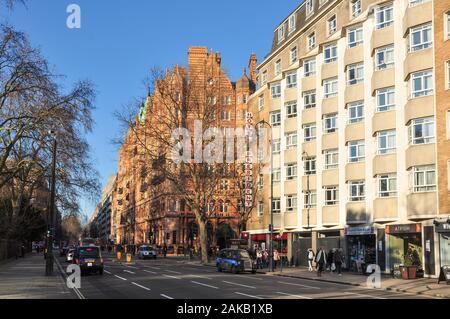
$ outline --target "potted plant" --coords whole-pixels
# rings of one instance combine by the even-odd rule
[[[407,280],[408,279],[416,279],[417,277],[417,270],[421,267],[421,263],[419,254],[416,249],[412,249],[410,248],[407,253],[404,257],[404,266],[402,269],[402,278]]]

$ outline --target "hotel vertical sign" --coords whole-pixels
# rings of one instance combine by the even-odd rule
[[[246,132],[248,144],[245,159],[245,208],[252,208],[253,206],[253,170],[252,172],[253,166],[252,167],[253,160],[253,155],[250,149],[250,142],[251,134],[253,126],[253,113],[247,111],[246,122]]]

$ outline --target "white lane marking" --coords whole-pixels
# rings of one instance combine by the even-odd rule
[[[134,274],[136,273],[128,270],[124,270],[122,271],[130,274]]]
[[[367,298],[380,299],[386,299],[388,298],[381,297],[370,295],[357,293],[349,292],[344,292],[344,294],[348,294],[352,295],[359,296]]]
[[[233,285],[235,285],[247,288],[256,289],[256,287],[252,286],[245,285],[237,283],[225,281],[222,282]]]
[[[114,276],[117,277],[119,279],[124,280],[122,281],[127,281],[127,279],[119,276],[117,275]]]
[[[157,273],[152,271],[144,270],[144,272],[156,275]]]
[[[194,275],[188,275],[191,277],[203,279],[212,280],[212,278],[202,276]]]
[[[215,289],[219,289],[218,287],[202,283],[195,281],[191,281],[191,283],[192,283],[203,286]]]
[[[149,291],[152,289],[143,286],[134,282],[131,283],[136,286],[146,290]]]
[[[175,274],[183,274],[180,272],[168,270],[164,270],[167,272]]]
[[[293,283],[285,282],[278,281],[278,283],[288,285],[301,287],[311,289],[320,289],[319,287],[315,287],[306,285]]]
[[[258,299],[262,299],[264,298],[256,296],[245,294],[246,293],[235,292],[235,294],[236,294],[252,298]]]
[[[157,270],[161,270],[161,268],[155,267],[151,267],[149,266],[145,268],[147,268]]]
[[[112,274],[112,273],[106,270],[103,271],[108,274]]]
[[[138,267],[130,266],[126,265],[125,267],[135,269],[140,269]]]
[[[175,298],[173,298],[164,294],[161,294],[159,295],[167,299],[171,299],[171,300]]]
[[[180,280],[182,279],[177,277],[164,274],[163,275],[163,276],[168,278]]]
[[[259,278],[251,276],[243,275],[239,275],[239,277],[242,277],[251,279],[256,280],[260,280],[260,281],[264,279],[260,278]]]
[[[314,298],[299,295],[295,294],[291,294],[280,292],[276,292],[277,294],[293,297],[304,299],[312,299]]]

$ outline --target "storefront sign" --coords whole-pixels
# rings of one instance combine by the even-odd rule
[[[404,234],[417,233],[421,233],[421,224],[405,224],[401,225],[390,225],[386,226],[386,234]]]
[[[349,227],[345,229],[345,234],[348,236],[367,235],[371,235],[375,233],[375,228],[371,226],[364,226],[360,227]]]
[[[443,223],[436,226],[436,232],[440,233],[443,232],[450,232],[450,224],[448,223]]]
[[[251,151],[247,151],[245,159],[245,208],[253,208],[253,174],[252,167],[253,159],[253,155]],[[247,135],[250,140],[250,132],[253,127],[253,113],[247,111],[246,127]]]
[[[431,252],[431,242],[432,241],[428,240],[426,242],[426,252]]]

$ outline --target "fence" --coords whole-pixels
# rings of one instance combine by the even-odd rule
[[[17,252],[18,244],[15,240],[6,240],[0,239],[0,261],[15,257]]]

